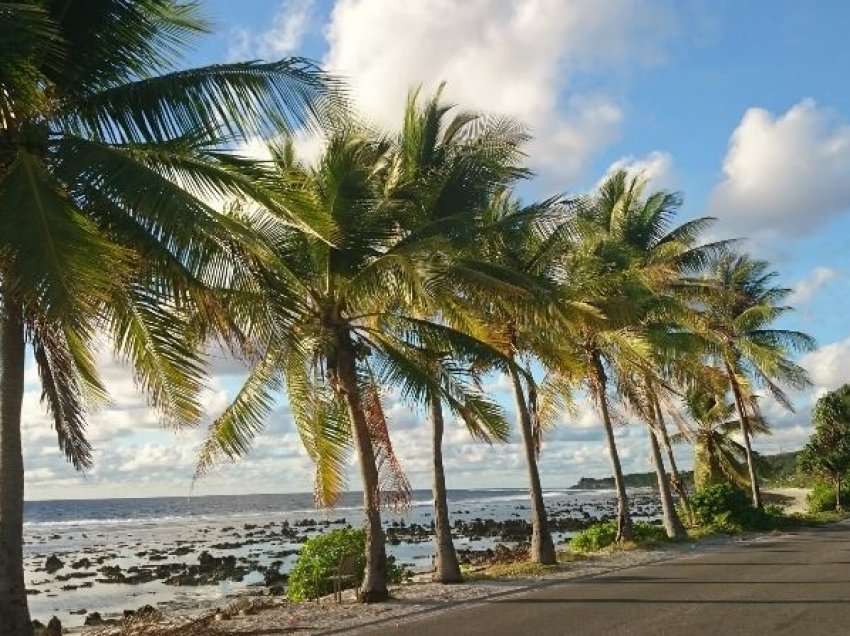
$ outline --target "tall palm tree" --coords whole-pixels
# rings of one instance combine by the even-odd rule
[[[511,121],[483,117],[472,113],[458,112],[451,106],[441,102],[442,85],[435,94],[420,106],[418,88],[409,94],[402,130],[397,143],[397,165],[403,181],[393,194],[412,203],[417,235],[421,237],[434,232],[447,235],[458,257],[444,279],[448,283],[437,301],[438,315],[431,318],[480,338],[485,335],[481,324],[468,309],[466,295],[453,281],[452,273],[470,273],[467,265],[474,257],[474,244],[480,236],[481,213],[489,204],[496,189],[524,174],[515,164],[524,135]],[[438,392],[431,392],[427,400],[432,424],[432,441],[434,517],[436,550],[434,580],[445,583],[458,582],[463,579],[452,539],[442,454],[444,423],[442,401]],[[482,431],[476,418],[464,418],[474,436],[504,440],[508,430],[501,428]],[[441,248],[432,252],[431,256],[444,270],[447,264],[445,250]],[[431,358],[434,364],[442,364],[440,348],[434,348]]]
[[[571,232],[568,200],[558,197],[524,206],[507,189],[493,200],[479,249],[481,257],[490,263],[487,275],[492,277],[506,274],[512,284],[475,301],[477,311],[492,331],[490,338],[513,361],[538,359],[546,366],[563,362],[553,337],[573,325],[575,316],[587,309],[562,292],[558,284],[561,273],[561,251]],[[531,561],[553,565],[557,560],[553,541],[549,530],[538,465],[542,428],[550,418],[539,413],[536,386],[530,369],[522,373],[519,365],[511,365],[508,370],[528,474],[531,505],[532,538],[530,549]],[[558,392],[559,399],[551,400],[549,404],[562,404],[569,401],[569,396]]]
[[[60,448],[77,469],[91,465],[91,449],[84,432],[87,411],[106,397],[91,355],[94,336],[104,330],[112,338],[118,355],[130,361],[151,402],[173,423],[196,423],[201,411],[196,398],[202,382],[203,360],[188,341],[188,311],[221,318],[220,305],[207,289],[236,272],[251,273],[236,247],[242,227],[224,218],[203,201],[227,193],[249,194],[253,184],[231,173],[226,156],[215,153],[228,142],[264,131],[266,117],[284,117],[284,126],[310,122],[326,91],[326,80],[314,67],[301,60],[223,65],[177,71],[178,58],[189,40],[206,28],[194,5],[168,0],[102,0],[95,9],[77,0],[5,3],[0,8],[0,356],[0,630],[2,635],[31,633],[22,565],[23,466],[20,430],[25,350],[30,344],[41,379],[44,402],[52,415]]]
[[[794,409],[782,387],[801,389],[811,385],[807,373],[790,359],[791,353],[811,350],[816,344],[807,333],[773,327],[773,323],[792,309],[780,303],[790,294],[790,289],[774,286],[776,272],[770,271],[768,263],[745,255],[725,254],[711,260],[706,270],[706,291],[696,299],[699,309],[698,330],[711,346],[711,361],[724,373],[734,399],[747,462],[753,505],[760,508],[762,504],[757,472],[752,450],[750,422],[760,419],[755,391],[761,385],[781,405],[790,411]]]
[[[618,392],[648,426],[651,451],[661,493],[666,528],[671,537],[684,537],[684,530],[676,514],[657,437],[665,438],[666,430],[661,407],[662,397],[672,392],[672,387],[688,375],[691,358],[701,343],[686,331],[687,308],[682,288],[690,288],[686,278],[698,271],[715,255],[724,253],[728,246],[726,241],[700,244],[699,236],[714,220],[710,218],[698,218],[679,224],[675,222],[681,202],[679,194],[662,191],[646,193],[647,182],[640,176],[619,171],[610,175],[578,217],[582,235],[607,275],[615,274],[611,290],[600,299],[600,306],[609,318],[609,322],[631,330],[644,346],[620,349],[617,354],[604,356],[600,347],[585,346],[586,350],[596,349],[597,357],[604,357]],[[601,364],[592,364],[596,369],[596,386],[604,385]],[[609,435],[612,458],[616,456],[613,437]],[[626,355],[626,365],[614,357]],[[604,422],[607,409],[601,408]],[[597,387],[596,395],[605,394]]]
[[[261,429],[280,389],[285,388],[297,427],[308,452],[317,465],[316,492],[319,504],[331,504],[343,489],[348,446],[353,445],[361,471],[367,538],[366,571],[358,596],[365,603],[387,598],[385,541],[381,521],[381,495],[409,495],[409,487],[394,456],[378,387],[394,387],[401,399],[417,404],[444,404],[482,436],[503,437],[505,424],[498,408],[481,395],[463,361],[484,358],[497,365],[499,356],[480,342],[433,316],[445,310],[446,271],[434,255],[452,253],[451,241],[442,233],[422,224],[415,205],[418,199],[403,195],[405,182],[393,144],[353,125],[332,135],[320,163],[311,169],[296,161],[290,144],[270,147],[271,160],[264,165],[245,166],[277,205],[314,221],[310,232],[294,226],[274,206],[243,210],[261,232],[271,257],[266,262],[266,320],[254,367],[232,404],[213,422],[197,463],[199,475],[222,455],[234,459],[248,451],[253,435]],[[276,298],[276,288],[299,291]],[[459,212],[452,217],[455,224],[467,223]]]
[[[608,454],[611,462],[618,502],[618,521],[617,542],[631,540],[632,526],[625,483],[614,433],[614,417],[608,395],[614,387],[621,391],[630,384],[630,379],[649,367],[649,348],[642,334],[642,312],[638,309],[653,292],[642,276],[637,250],[629,242],[627,233],[637,222],[641,205],[638,183],[627,179],[627,175],[621,172],[609,177],[595,194],[589,196],[578,206],[574,244],[567,257],[567,271],[583,272],[586,279],[592,281],[585,300],[598,311],[598,315],[590,315],[561,348],[564,358],[575,361],[572,371],[565,372],[566,367],[557,369],[558,379],[552,384],[559,384],[563,391],[583,385],[596,404],[606,435]]]

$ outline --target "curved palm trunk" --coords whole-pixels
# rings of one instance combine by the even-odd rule
[[[594,380],[593,384],[596,397],[601,413],[605,430],[618,500],[618,527],[616,541],[620,543],[632,540],[633,534],[632,521],[628,505],[628,498],[625,486],[625,482],[617,448],[606,395],[606,378],[598,352],[593,352],[591,356],[593,366]]]
[[[386,563],[385,538],[381,523],[379,481],[374,451],[359,393],[354,352],[349,332],[345,330],[338,334],[337,363],[339,386],[343,393],[352,426],[353,439],[358,456],[363,484],[364,510],[366,521],[366,564],[364,577],[358,596],[360,602],[368,603],[386,600],[389,596],[386,581]]]
[[[668,538],[677,540],[686,537],[684,528],[676,512],[658,441],[654,430],[650,428],[648,432],[649,436],[652,460],[656,473],[663,514],[663,524]]]
[[[762,508],[762,502],[759,483],[752,452],[749,430],[747,422],[743,399],[737,380],[731,367],[727,362],[726,366],[727,376],[732,389],[740,421],[741,430],[746,456],[751,487],[751,491],[753,504],[756,508]]]
[[[24,468],[22,453],[21,428],[21,413],[24,385],[25,346],[21,306],[6,300],[4,311],[0,311],[0,636],[30,636],[32,632],[25,587],[22,550],[23,537]]]
[[[518,372],[513,366],[509,369],[513,386],[516,408],[522,434],[530,485],[530,494],[532,506],[532,536],[530,554],[530,559],[541,564],[552,565],[558,563],[552,538],[548,526],[547,516],[543,498],[534,446],[531,419],[526,402],[522,383]]]
[[[441,401],[438,395],[432,394],[430,398],[430,407],[432,419],[433,449],[433,491],[435,518],[434,517],[436,551],[435,558],[435,572],[432,580],[445,584],[462,582],[462,577],[453,541],[449,516],[442,453],[442,443],[444,424]]]
[[[689,523],[693,523],[693,513],[688,496],[687,488],[684,480],[678,470],[672,446],[667,429],[664,416],[657,398],[653,398],[657,426],[656,433],[660,433],[663,446],[666,453],[669,464],[671,477],[671,486],[679,498],[688,517]]]

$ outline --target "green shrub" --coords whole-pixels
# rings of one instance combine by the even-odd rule
[[[394,556],[387,556],[387,570],[386,574],[388,583],[395,584],[401,583],[403,580],[411,578],[413,576],[413,572],[403,564],[396,564]]]
[[[656,524],[644,522],[636,522],[633,526],[633,534],[634,542],[641,545],[646,544],[664,542],[668,540],[667,534],[663,526]]]
[[[730,534],[735,534],[745,530],[770,530],[788,526],[789,520],[779,507],[770,505],[761,510],[754,508],[750,502],[749,495],[740,489],[728,484],[716,484],[702,489],[691,495],[690,502],[698,523],[715,531]]]
[[[746,493],[740,489],[728,484],[715,484],[701,489],[690,496],[690,503],[697,521],[700,525],[714,526],[717,521],[721,525],[742,527],[746,526],[753,509]]]
[[[302,601],[331,593],[333,589],[333,582],[330,578],[344,555],[355,555],[359,556],[355,569],[354,580],[342,581],[345,587],[356,587],[363,578],[365,567],[365,529],[342,528],[310,538],[303,546],[295,564],[289,575],[288,598],[293,601]]]
[[[592,525],[571,538],[570,543],[571,550],[578,552],[589,552],[596,551],[613,544],[616,538],[617,528],[617,521],[613,520]]]
[[[570,547],[573,552],[581,553],[597,551],[612,545],[616,541],[617,525],[616,519],[593,525],[575,535],[570,541]],[[642,545],[667,541],[667,537],[664,528],[656,524],[641,521],[633,523],[633,540],[635,544]]]
[[[809,512],[814,514],[822,512],[835,511],[835,487],[827,482],[817,481],[812,484],[812,488],[807,498]],[[842,483],[841,496],[840,496],[842,507],[846,507],[850,502],[850,483],[846,484]]]

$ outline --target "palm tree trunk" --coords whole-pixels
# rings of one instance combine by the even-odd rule
[[[385,547],[385,537],[381,523],[379,481],[374,451],[360,397],[357,378],[355,357],[349,331],[340,330],[337,340],[337,365],[339,386],[343,394],[350,418],[355,448],[358,456],[363,484],[364,510],[366,518],[366,563],[364,577],[358,596],[360,601],[366,603],[383,601],[389,598],[386,580],[387,563]]]
[[[694,485],[698,492],[707,486],[713,485],[715,474],[715,462],[712,455],[708,439],[704,439],[701,435],[695,442],[694,447],[694,463],[693,467]]]
[[[548,526],[547,515],[543,498],[534,445],[531,419],[526,402],[522,382],[519,374],[515,367],[511,366],[509,371],[513,385],[516,408],[522,434],[530,485],[530,494],[532,506],[532,536],[530,554],[531,561],[549,565],[558,563],[552,538]]]
[[[663,444],[668,460],[671,473],[672,488],[676,493],[688,517],[689,522],[693,523],[693,514],[689,499],[686,485],[684,480],[678,470],[670,439],[666,426],[666,422],[657,397],[653,397],[655,415],[657,427],[656,432],[661,434],[661,443]]]
[[[663,516],[663,524],[668,538],[677,540],[686,537],[684,528],[676,512],[658,441],[654,430],[651,426],[649,431],[650,446],[653,464],[656,472],[659,492],[661,500]]]
[[[24,474],[21,434],[21,413],[24,388],[25,345],[22,312],[20,305],[5,299],[5,306],[0,312],[0,636],[28,636],[33,633],[27,602],[22,554],[23,536]]]
[[[742,395],[736,377],[731,367],[727,362],[726,366],[727,376],[731,386],[740,420],[740,424],[745,450],[750,480],[753,505],[760,509],[762,506],[762,502],[758,478],[752,451],[749,430]]]
[[[616,541],[620,543],[631,541],[633,536],[632,521],[628,506],[628,498],[625,486],[625,482],[617,448],[611,419],[607,401],[605,373],[598,352],[593,352],[591,356],[594,376],[594,388],[601,413],[606,434],[610,458],[614,475],[615,486],[617,491],[618,503],[618,527]]]
[[[835,480],[836,500],[836,512],[841,512],[842,510],[841,501],[840,497],[841,497],[840,491],[841,485],[841,477],[840,473],[838,473]]]
[[[453,541],[449,516],[442,453],[442,443],[444,424],[441,401],[439,395],[433,393],[430,397],[430,407],[432,419],[433,449],[433,493],[435,516],[434,520],[436,552],[435,557],[435,569],[433,580],[445,584],[462,582],[462,577]]]

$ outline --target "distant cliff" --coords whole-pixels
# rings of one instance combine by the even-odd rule
[[[582,477],[578,482],[570,487],[570,489],[592,490],[613,489],[614,485],[613,477],[596,478],[588,477]],[[657,489],[657,480],[655,472],[649,472],[645,473],[635,473],[625,475],[626,486],[630,488],[642,488],[649,487]],[[683,476],[690,482],[692,472],[688,471]]]

